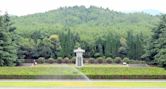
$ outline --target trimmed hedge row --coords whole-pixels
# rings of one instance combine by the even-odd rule
[[[0,79],[85,79],[80,75],[0,75]],[[91,79],[166,79],[166,75],[86,75]]]
[[[86,75],[91,79],[166,79],[166,75]]]
[[[100,57],[96,58],[84,58],[84,62],[86,63],[95,64],[113,64],[111,63],[122,64],[124,62],[131,64],[145,64],[145,62],[144,61],[132,60],[128,59],[130,58],[123,58],[123,59],[119,57],[115,57],[114,59],[110,57],[104,58],[106,57]],[[53,64],[54,63],[58,63],[59,64],[64,63],[68,64],[71,63],[75,63],[75,59],[77,58],[73,57],[70,59],[68,57],[62,58],[63,57],[59,57],[56,59],[52,58],[46,59],[42,57],[41,57],[37,59],[36,58],[37,63],[41,64],[46,63]],[[31,60],[33,59],[28,59]],[[27,60],[26,58],[25,60]]]
[[[83,79],[85,78],[80,75],[0,75],[0,79]]]

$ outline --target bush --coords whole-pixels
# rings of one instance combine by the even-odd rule
[[[123,62],[129,63],[130,62],[129,58],[125,57],[123,60]]]
[[[70,63],[70,61],[68,57],[66,57],[63,59],[63,63]]]
[[[41,57],[37,59],[37,63],[41,64],[45,63],[45,58],[43,57]]]
[[[95,53],[94,56],[96,58],[101,57],[101,54],[99,53]]]
[[[62,57],[58,57],[56,61],[56,63],[61,64],[63,59]]]
[[[89,59],[85,58],[83,60],[84,63],[88,63],[89,61]]]
[[[114,60],[114,62],[118,64],[122,63],[122,59],[120,57],[116,57]]]
[[[111,57],[107,57],[109,58],[106,58],[106,63],[110,64],[113,63],[113,59]]]
[[[76,57],[72,57],[70,62],[73,63],[75,63]]]
[[[16,66],[22,66],[24,61],[24,59],[17,59],[15,63],[16,63]]]
[[[58,57],[57,59],[62,59],[60,60],[64,59],[62,57]]]
[[[128,62],[131,64],[146,64],[146,62],[145,61],[133,60],[133,59]]]
[[[94,64],[95,63],[95,59],[93,58],[89,58],[88,64],[89,63]]]
[[[100,63],[104,63],[104,58],[102,57],[98,57],[97,59],[97,63],[102,64]]]
[[[47,62],[50,64],[52,64],[56,61],[52,58],[49,58]]]

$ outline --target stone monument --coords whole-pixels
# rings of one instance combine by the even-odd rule
[[[83,65],[83,53],[86,51],[84,50],[79,47],[79,48],[74,50],[74,51],[76,54],[76,60],[75,65],[78,67],[82,67]]]

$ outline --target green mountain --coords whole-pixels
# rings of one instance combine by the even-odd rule
[[[71,31],[79,33],[81,37],[81,39],[86,40],[92,40],[101,35],[102,34],[109,32],[115,32],[119,34],[123,34],[127,32],[128,31],[132,31],[136,33],[138,33],[142,32],[146,35],[149,35],[151,30],[159,20],[158,16],[154,16],[144,13],[125,13],[114,11],[108,10],[110,9],[105,9],[92,6],[88,8],[87,8],[83,6],[76,6],[72,7],[65,7],[50,11],[42,13],[38,13],[25,16],[17,17],[12,17],[12,20],[15,24],[18,33],[27,35],[30,34],[35,31],[39,30],[47,33],[50,34],[56,33],[58,31],[64,31],[66,27],[71,29]]]

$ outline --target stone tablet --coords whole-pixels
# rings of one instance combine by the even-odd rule
[[[86,51],[84,50],[79,47],[79,48],[74,50],[74,51],[76,54],[76,60],[75,65],[78,67],[82,67],[83,65],[83,53]]]

